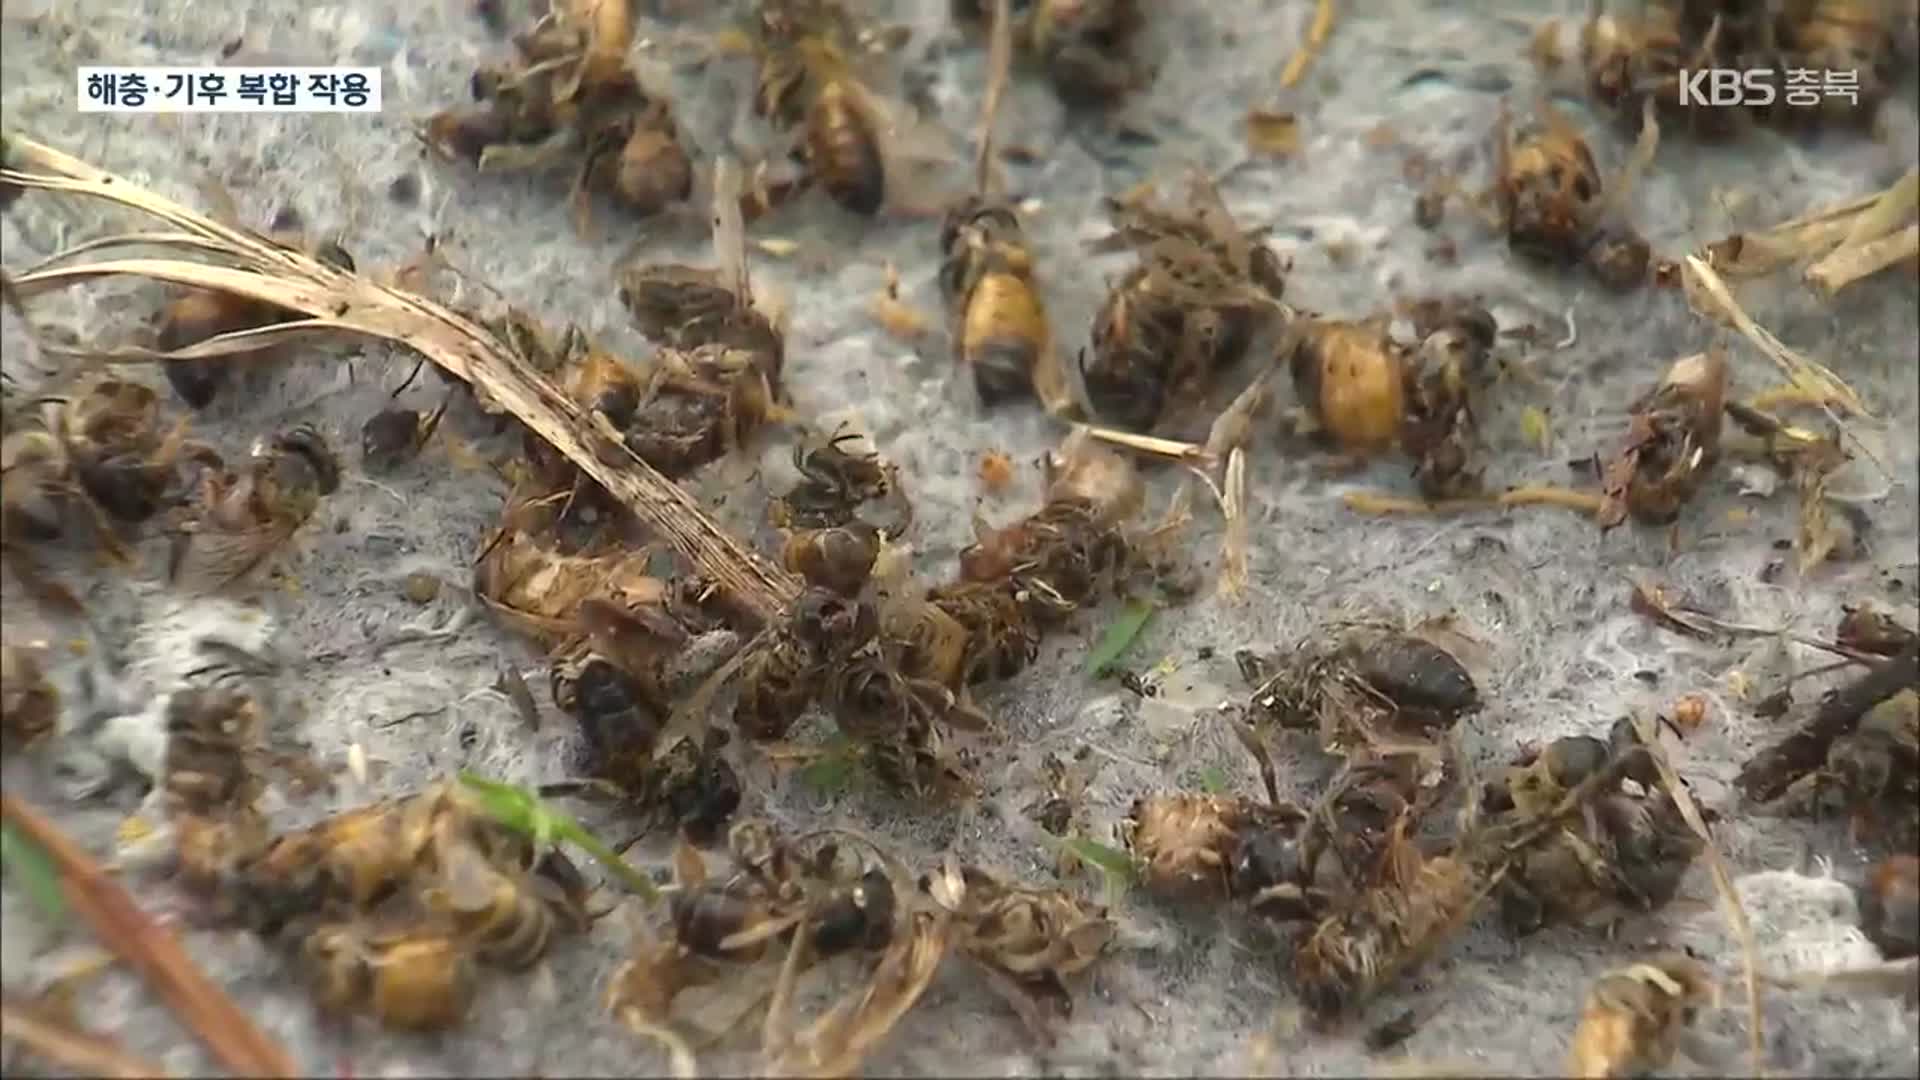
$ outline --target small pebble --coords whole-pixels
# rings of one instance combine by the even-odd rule
[[[425,572],[416,572],[408,575],[404,581],[403,594],[407,600],[422,605],[430,603],[437,597],[441,583],[438,578]]]

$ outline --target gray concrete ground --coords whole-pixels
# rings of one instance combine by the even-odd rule
[[[1869,599],[1912,620],[1919,597],[1914,283],[1898,273],[1820,303],[1788,275],[1742,290],[1754,316],[1849,379],[1884,422],[1860,427],[1893,480],[1858,462],[1835,481],[1874,521],[1863,549],[1802,576],[1772,571],[1795,527],[1791,497],[1748,497],[1725,471],[1688,510],[1678,535],[1627,527],[1606,536],[1566,512],[1372,520],[1342,507],[1345,489],[1410,486],[1400,461],[1332,476],[1264,425],[1253,447],[1251,586],[1237,599],[1206,596],[1153,622],[1131,655],[1160,691],[1147,700],[1085,675],[1084,654],[1113,608],[1088,613],[1027,672],[983,695],[1010,738],[981,748],[986,793],[971,807],[936,814],[860,787],[827,795],[748,763],[748,808],[794,826],[853,824],[921,862],[939,850],[1046,881],[1054,859],[1026,817],[1044,752],[1091,746],[1103,763],[1086,797],[1092,829],[1104,836],[1137,796],[1217,774],[1251,794],[1256,776],[1212,707],[1240,691],[1233,651],[1287,642],[1332,615],[1371,610],[1413,619],[1451,612],[1482,642],[1485,710],[1465,725],[1466,748],[1481,762],[1698,691],[1711,701],[1708,723],[1673,754],[1705,804],[1725,815],[1717,835],[1750,903],[1769,963],[1828,964],[1863,958],[1846,889],[1795,874],[1826,858],[1844,879],[1867,857],[1838,828],[1748,815],[1728,785],[1740,762],[1780,730],[1739,701],[1737,673],[1759,687],[1821,660],[1799,647],[1683,641],[1626,610],[1629,574],[1654,572],[1734,620],[1826,633],[1843,603]],[[1216,0],[1157,13],[1150,43],[1174,56],[1138,105],[1154,144],[1132,144],[1065,116],[1044,85],[1022,78],[1011,91],[1004,137],[1038,151],[1009,178],[1038,204],[1032,219],[1061,340],[1077,349],[1104,285],[1125,263],[1084,256],[1102,196],[1186,161],[1222,171],[1241,159],[1244,110],[1272,102],[1301,116],[1301,153],[1233,170],[1224,198],[1294,260],[1288,299],[1329,314],[1363,316],[1401,297],[1480,293],[1507,327],[1532,322],[1549,344],[1577,324],[1573,345],[1530,352],[1536,378],[1489,419],[1493,474],[1508,482],[1570,482],[1569,461],[1609,449],[1634,394],[1715,335],[1673,292],[1604,293],[1587,279],[1518,266],[1485,227],[1457,209],[1436,234],[1415,228],[1402,155],[1412,148],[1482,185],[1497,99],[1531,100],[1527,24],[1488,5],[1397,0],[1350,6],[1299,90],[1277,99],[1278,72],[1312,15],[1308,0]],[[546,320],[574,320],[618,349],[645,349],[615,298],[610,270],[623,255],[703,259],[701,219],[636,226],[603,207],[591,237],[575,236],[559,178],[482,178],[425,158],[410,126],[465,95],[471,67],[501,47],[462,4],[8,0],[0,28],[5,124],[197,206],[216,185],[255,226],[290,206],[316,231],[339,233],[364,268],[398,265],[434,234],[453,263]],[[62,663],[70,723],[128,712],[180,682],[197,635],[250,636],[302,662],[276,685],[279,718],[331,766],[364,747],[372,792],[343,784],[340,806],[464,767],[523,782],[562,774],[571,726],[547,701],[538,657],[475,610],[463,590],[478,538],[497,516],[503,491],[453,454],[454,441],[489,453],[509,445],[464,401],[421,461],[376,482],[354,474],[296,540],[285,576],[254,605],[182,604],[145,581],[103,576],[85,586],[93,629],[46,621],[8,591],[6,641],[90,639],[92,660]],[[1374,1008],[1372,1023],[1415,1003],[1443,1007],[1394,1054],[1370,1057],[1353,1036],[1316,1036],[1285,1021],[1292,999],[1272,952],[1242,923],[1124,899],[1125,947],[1094,969],[1056,1046],[1039,1049],[971,970],[947,970],[869,1062],[875,1074],[1350,1073],[1391,1067],[1397,1054],[1451,1068],[1537,1074],[1558,1069],[1589,981],[1651,943],[1692,943],[1728,977],[1738,970],[1704,867],[1696,867],[1677,906],[1605,937],[1561,928],[1515,943],[1482,925]],[[1024,466],[1016,488],[980,508],[998,522],[1030,508],[1040,489],[1032,463],[1062,432],[1034,408],[980,409],[939,332],[908,346],[882,332],[867,309],[893,265],[908,303],[937,314],[935,233],[927,222],[857,221],[816,197],[755,227],[796,246],[754,267],[792,310],[788,385],[801,415],[858,418],[908,479],[918,512],[911,539],[924,577],[944,576],[970,535],[979,454],[1001,448]],[[324,1025],[280,957],[242,934],[183,930],[190,953],[313,1073],[630,1073],[662,1070],[666,1062],[600,1012],[599,990],[626,946],[612,919],[556,951],[539,977],[489,980],[464,1030],[436,1038]],[[1634,198],[1631,215],[1668,254],[1886,185],[1917,159],[1912,104],[1892,104],[1881,137],[1752,138],[1708,149],[1670,138]],[[387,76],[382,116],[79,116],[73,64],[211,64],[230,48],[232,62],[381,65]],[[237,453],[259,434],[304,420],[348,446],[412,359],[374,347],[342,360],[338,350],[252,373],[200,419],[201,434]],[[1810,1074],[1913,1074],[1915,1015],[1892,1002],[1775,991],[1767,999],[1770,1068]],[[106,783],[71,746],[7,762],[5,777],[103,858],[141,786]],[[917,31],[909,48],[958,147],[978,108],[983,52],[953,35],[936,0],[895,0],[892,14]],[[210,1063],[131,974],[111,970],[80,989],[81,1014],[173,1070],[203,1071]],[[99,342],[128,341],[162,300],[157,287],[114,281],[34,303],[36,322]],[[721,520],[758,535],[763,492],[785,487],[787,442],[776,434],[755,462],[720,464],[691,482]],[[11,888],[4,894],[4,981],[10,993],[44,983],[86,935],[49,926]],[[111,226],[88,208],[32,194],[0,224],[10,271]],[[744,63],[720,61],[675,83],[692,140],[710,151],[749,75]],[[534,735],[488,687],[503,657],[534,684],[548,722]],[[1283,745],[1282,783],[1303,795],[1327,773],[1311,747]],[[1735,386],[1752,392],[1779,381],[1768,359],[1733,341]],[[1705,1024],[1744,1066],[1738,992]],[[1606,168],[1626,157],[1626,140],[1571,104]],[[156,911],[183,905],[150,871],[128,870],[127,883]],[[1518,417],[1528,403],[1551,417],[1551,451],[1528,446]],[[402,598],[402,580],[421,571],[448,583],[425,607]],[[410,628],[458,631],[377,651],[369,646]],[[1213,561],[1219,518],[1201,514],[1195,549]],[[286,799],[275,819],[304,822],[330,806]],[[408,175],[420,183],[414,205],[396,205],[388,187]],[[665,27],[646,22],[650,63],[669,50]],[[27,347],[8,317],[7,370]],[[1429,257],[1441,235],[1459,249],[1452,265]],[[438,393],[430,379],[407,393],[422,408]],[[752,1059],[721,1054],[708,1068],[742,1070]]]

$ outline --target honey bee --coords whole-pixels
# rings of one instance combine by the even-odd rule
[[[878,628],[878,615],[870,603],[844,597],[828,589],[813,587],[802,594],[787,622],[777,632],[771,645],[749,658],[734,716],[735,727],[755,740],[779,739],[813,700],[825,682],[829,659],[841,661],[872,639]]]
[[[1622,191],[1612,191],[1604,182],[1587,143],[1568,119],[1544,101],[1539,106],[1540,121],[1535,129],[1515,136],[1504,104],[1496,126],[1494,198],[1512,251],[1551,265],[1583,264],[1603,283],[1618,290],[1635,287],[1647,281],[1652,256],[1647,242],[1623,224],[1608,220],[1625,187],[1627,169],[1615,183]]]
[[[1892,657],[1916,641],[1915,631],[1902,624],[1891,615],[1876,608],[1869,602],[1843,607],[1843,615],[1836,632],[1836,640],[1841,645],[1880,657]]]
[[[1007,883],[982,868],[969,865],[960,871],[965,890],[955,916],[960,929],[959,948],[1006,978],[1028,1006],[1021,1011],[1037,1029],[1042,1009],[1062,1017],[1071,1013],[1073,1003],[1064,980],[1093,965],[1114,938],[1115,927],[1103,908],[1090,906],[1060,889],[1035,889]]]
[[[848,56],[854,28],[847,12],[836,0],[760,0],[756,9],[757,44],[760,60],[754,99],[757,112],[785,130],[799,129],[797,152],[811,176],[843,209],[871,218],[887,202],[897,166],[885,134],[894,124],[887,104],[864,83]]]
[[[986,104],[976,165],[977,193],[950,206],[942,225],[940,247],[943,257],[939,279],[953,322],[956,359],[969,367],[981,402],[990,406],[1013,397],[1032,394],[1052,413],[1072,406],[1071,392],[1052,338],[1051,328],[1034,271],[1034,260],[1015,209],[994,192],[992,167],[994,111],[1003,95],[1011,52],[1007,12],[1003,5],[996,7]]]
[[[567,857],[557,850],[544,853],[525,867],[517,857],[504,865],[461,837],[448,837],[436,843],[434,884],[421,892],[423,906],[473,946],[478,959],[512,971],[526,970],[543,957],[555,932],[583,930],[588,924],[585,882]],[[532,857],[531,849],[514,855]]]
[[[1499,887],[1502,917],[1513,932],[1528,933],[1550,923],[1591,924],[1613,920],[1628,912],[1648,912],[1664,906],[1677,894],[1682,878],[1703,847],[1681,816],[1670,794],[1652,784],[1644,788],[1650,794],[1630,794],[1616,785],[1593,790],[1586,815],[1541,838],[1519,853]],[[1630,746],[1611,745],[1586,735],[1557,738],[1536,756],[1509,767],[1488,793],[1485,806],[1495,817],[1538,818],[1548,813],[1574,790],[1617,762],[1623,775],[1642,770],[1630,758],[1637,747],[1637,735]]]
[[[260,850],[239,859],[222,897],[234,906],[235,914],[262,935],[275,936],[290,921],[317,911],[344,909],[364,912],[393,894],[401,883],[409,879],[433,838],[434,817],[445,809],[445,795],[427,794],[381,801],[344,811],[306,828],[275,837]]]
[[[1279,918],[1301,918],[1309,909],[1313,867],[1304,841],[1310,814],[1289,803],[1269,805],[1238,797],[1177,793],[1136,800],[1125,825],[1128,847],[1143,864],[1143,879],[1151,891],[1178,900],[1242,899],[1255,908]]]
[[[1469,920],[1492,887],[1492,876],[1463,853],[1426,857],[1402,831],[1393,838],[1378,881],[1335,906],[1300,939],[1293,952],[1293,967],[1302,1002],[1320,1023],[1331,1022],[1360,1008],[1399,976],[1425,960]]]
[[[196,815],[209,815],[232,809],[244,810],[252,805],[263,785],[249,763],[264,723],[257,704],[246,695],[219,689],[190,689],[176,692],[168,702],[165,721],[167,736],[162,780],[170,801],[177,810]]]
[[[614,353],[582,341],[578,357],[565,362],[563,389],[582,409],[604,415],[617,431],[625,431],[633,422],[647,391],[646,376]]]
[[[1034,273],[1033,260],[1015,210],[1003,203],[978,197],[952,207],[942,228],[941,245],[945,256],[940,273],[941,288],[953,313],[957,359],[969,368],[982,403],[991,406],[1018,396],[1033,395],[1052,412],[1070,407],[1071,394],[1053,342],[1049,320]]]
[[[1347,452],[1363,454],[1382,452],[1399,442],[1408,409],[1409,358],[1406,349],[1392,340],[1383,323],[1313,320],[1296,324],[1297,333],[1286,358],[1297,396],[1309,407],[1323,436]]]
[[[42,408],[41,424],[24,426],[6,436],[3,456],[8,533],[18,540],[50,540],[63,534],[62,508],[73,494],[104,526],[105,519],[128,524],[143,522],[158,512],[177,476],[176,463],[191,446],[184,438],[184,424],[164,431],[157,394],[140,384],[107,378],[92,381],[71,396],[49,400]]]
[[[645,336],[680,349],[725,340],[724,331],[736,317],[743,303],[720,270],[676,264],[648,264],[627,266],[620,272],[618,296],[637,326]]]
[[[1253,233],[1238,228],[1210,178],[1196,171],[1188,177],[1186,206],[1161,205],[1144,192],[1106,201],[1115,232],[1094,245],[1096,251],[1128,247],[1138,254],[1138,264],[1112,287],[1094,319],[1090,351],[1081,355],[1080,366],[1089,406],[1104,419],[1137,430],[1155,430],[1204,393],[1214,376],[1239,362],[1268,322],[1288,315],[1281,302],[1286,264]]]
[[[1150,73],[1134,52],[1134,42],[1145,21],[1138,0],[1016,0],[1008,6],[1015,21],[1010,30],[1020,52],[1036,61],[1063,103],[1077,107],[1105,106],[1143,85]],[[951,11],[956,22],[976,26],[986,23],[992,0],[954,0]]]
[[[322,433],[308,425],[300,425],[259,445],[239,474],[221,468],[202,478],[197,515],[184,525],[174,545],[170,579],[206,588],[219,588],[240,580],[272,556],[316,511],[322,498],[339,489],[341,466]]]
[[[1006,581],[961,581],[938,585],[927,593],[927,602],[959,625],[966,634],[959,683],[968,684],[1012,678],[1032,663],[1038,652],[1041,635],[1015,590],[1007,587]]]
[[[481,107],[444,110],[429,119],[419,137],[441,155],[489,169],[543,166],[567,154],[577,155],[571,194],[577,228],[588,228],[586,198],[601,191],[638,216],[651,216],[689,198],[694,174],[666,95],[648,86],[625,62],[632,39],[631,13],[625,3],[559,4],[526,32],[514,36],[515,62],[478,68],[471,79],[472,94]]]
[[[10,644],[0,647],[0,730],[8,749],[30,745],[54,729],[60,710],[59,692],[47,680],[34,650]]]
[[[431,411],[423,415],[416,409],[394,406],[381,410],[364,423],[361,433],[361,449],[362,465],[368,472],[381,473],[391,472],[416,457],[437,429],[452,399],[449,394]]]
[[[1485,377],[1499,327],[1489,312],[1475,303],[1430,303],[1419,306],[1414,327],[1421,343],[1405,365],[1405,412],[1398,437],[1402,450],[1415,461],[1414,476],[1423,496],[1445,499],[1479,489],[1482,474],[1472,461],[1477,422],[1472,394]],[[1326,396],[1323,369],[1322,398]]]
[[[1428,637],[1377,626],[1356,626],[1325,642],[1303,641],[1272,666],[1249,652],[1238,656],[1243,673],[1259,684],[1251,699],[1256,711],[1272,718],[1281,728],[1317,730],[1324,748],[1335,754],[1366,747],[1381,748],[1411,736],[1422,744],[1481,707],[1482,701],[1472,675],[1453,653]]]
[[[842,426],[824,438],[809,437],[796,444],[791,461],[803,479],[790,491],[770,501],[769,518],[778,528],[819,529],[840,527],[852,521],[855,508],[863,503],[888,496],[896,491],[898,482],[894,469],[874,452],[857,452],[850,448],[866,440],[866,436]]]
[[[799,574],[811,585],[829,589],[847,596],[857,595],[870,577],[881,547],[882,537],[877,528],[857,520],[846,525],[829,528],[800,530],[789,535],[782,549],[782,563],[789,571]]]
[[[1920,858],[1910,854],[1894,854],[1872,868],[1860,893],[1861,929],[1887,960],[1900,960],[1920,954]]]
[[[1834,739],[1828,749],[1824,766],[1806,774],[1786,789],[1789,801],[1817,803],[1826,791],[1837,791],[1848,809],[1856,834],[1872,827],[1897,850],[1910,849],[1920,838],[1920,815],[1914,795],[1920,794],[1920,692],[1910,686],[1892,694],[1865,711],[1854,731]]]
[[[1717,460],[1729,371],[1724,353],[1717,348],[1674,361],[1660,385],[1641,397],[1633,407],[1625,444],[1603,471],[1603,505],[1596,517],[1603,530],[1615,527],[1629,516],[1647,525],[1671,525]]]
[[[160,313],[154,343],[159,351],[172,352],[223,334],[265,327],[299,317],[291,312],[229,291],[192,288],[170,302]],[[169,361],[162,366],[167,379],[181,399],[195,409],[206,408],[229,379],[233,364],[264,359],[273,354],[271,347],[233,355]],[[357,269],[351,256],[335,242],[309,243],[300,236],[282,230],[269,238],[283,246],[293,248],[349,274]]]
[[[649,380],[650,391],[638,404],[633,423],[625,430],[628,449],[669,478],[681,477],[743,445],[774,416],[777,404],[778,372],[767,367],[763,354],[719,346],[704,346],[691,352],[663,351],[655,356],[660,368]]]
[[[425,925],[375,925],[344,921],[320,924],[308,933],[300,947],[319,1001],[329,1010],[366,1012],[390,1028],[418,1031],[444,1029],[460,1023],[470,1006],[477,986],[477,971],[466,943],[453,930]]]
[[[687,200],[693,192],[693,166],[683,144],[670,107],[664,98],[646,95],[634,81],[630,97],[638,100],[622,100],[613,118],[597,126],[577,181],[576,200],[584,190],[604,191],[639,218],[652,216]]]
[[[1588,994],[1568,1055],[1568,1076],[1584,1078],[1638,1077],[1668,1066],[1680,1048],[1681,1037],[1693,1023],[1699,1010],[1717,1003],[1717,987],[1706,968],[1686,954],[1661,954],[1612,972],[1599,979]]]
[[[550,671],[552,697],[558,707],[578,720],[582,734],[588,775],[603,777],[618,784],[628,784],[647,773],[667,710],[660,688],[652,680],[639,677],[590,650],[576,647],[555,658]]]

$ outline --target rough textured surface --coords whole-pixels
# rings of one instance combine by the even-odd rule
[[[1717,835],[1751,900],[1817,853],[1850,876],[1864,858],[1839,829],[1747,815],[1728,784],[1739,763],[1778,728],[1749,714],[1735,691],[1821,662],[1796,645],[1706,645],[1664,633],[1626,610],[1629,573],[1654,571],[1730,619],[1828,633],[1843,602],[1870,599],[1912,620],[1919,589],[1913,279],[1895,273],[1820,304],[1787,275],[1741,292],[1758,320],[1847,377],[1886,423],[1860,427],[1893,480],[1860,461],[1835,481],[1874,521],[1864,550],[1798,578],[1782,546],[1793,533],[1792,499],[1745,497],[1725,471],[1687,512],[1677,538],[1628,526],[1602,539],[1588,521],[1557,510],[1440,519],[1355,517],[1337,497],[1352,486],[1407,488],[1403,462],[1334,477],[1265,428],[1254,449],[1252,584],[1238,599],[1205,598],[1156,620],[1132,654],[1159,694],[1142,699],[1084,675],[1083,653],[1111,609],[1088,613],[1026,673],[984,695],[1010,738],[981,749],[987,791],[974,806],[937,815],[862,788],[824,796],[758,762],[747,766],[749,808],[795,825],[855,824],[923,858],[943,848],[1032,879],[1052,875],[1052,856],[1027,817],[1044,751],[1091,745],[1101,762],[1085,812],[1102,839],[1136,796],[1219,773],[1251,794],[1255,773],[1212,707],[1241,692],[1232,652],[1291,640],[1328,616],[1367,609],[1413,619],[1452,611],[1487,648],[1479,665],[1489,706],[1463,732],[1479,761],[1700,691],[1712,701],[1707,724],[1673,754],[1704,803],[1726,815]],[[624,254],[703,259],[701,216],[637,227],[601,207],[592,237],[575,237],[559,178],[481,178],[424,158],[410,125],[464,95],[472,65],[502,47],[462,5],[100,2],[79,5],[9,2],[0,30],[6,124],[194,205],[216,184],[255,226],[291,205],[314,231],[340,233],[364,269],[398,264],[433,234],[455,265],[551,323],[574,320],[619,349],[644,349],[614,297],[610,269]],[[376,483],[355,475],[297,538],[285,577],[252,605],[181,604],[120,575],[89,579],[92,628],[44,622],[8,592],[5,639],[92,643],[60,670],[70,726],[104,730],[7,763],[5,776],[103,857],[143,789],[107,764],[154,754],[147,701],[179,684],[200,634],[268,642],[291,662],[272,688],[279,722],[333,766],[363,746],[377,794],[464,767],[523,782],[561,776],[572,736],[531,650],[488,623],[466,598],[467,566],[504,493],[449,455],[455,440],[489,453],[509,445],[464,401],[422,460]],[[1411,148],[1484,184],[1488,130],[1502,92],[1523,106],[1535,87],[1521,21],[1439,1],[1376,3],[1344,18],[1291,101],[1304,126],[1301,154],[1235,169],[1223,188],[1229,205],[1294,259],[1288,299],[1336,315],[1362,315],[1428,292],[1481,293],[1506,327],[1535,322],[1552,343],[1573,311],[1577,342],[1531,352],[1533,375],[1489,421],[1497,480],[1568,482],[1568,461],[1608,450],[1634,394],[1715,335],[1673,293],[1604,294],[1583,279],[1519,267],[1482,225],[1456,209],[1441,230],[1460,250],[1457,266],[1431,260],[1400,165]],[[1262,938],[1235,922],[1126,899],[1127,947],[1095,969],[1055,1047],[1029,1048],[1013,1016],[963,964],[950,967],[869,1063],[874,1073],[1349,1072],[1377,1067],[1353,1035],[1319,1036],[1274,1020],[1293,1000]],[[945,577],[970,533],[978,454],[992,447],[1032,463],[1061,433],[1033,408],[982,411],[938,332],[909,347],[877,328],[866,306],[894,265],[906,299],[937,320],[934,229],[925,221],[861,222],[814,198],[755,228],[798,245],[790,258],[756,257],[755,275],[790,304],[789,387],[803,416],[857,415],[911,483],[920,574]],[[1098,223],[1096,198],[1186,161],[1222,171],[1240,160],[1244,108],[1273,100],[1279,69],[1312,15],[1310,0],[1212,0],[1156,21],[1151,45],[1175,56],[1138,105],[1157,145],[1131,145],[1062,113],[1044,86],[1025,78],[1012,89],[1004,138],[1039,151],[1010,181],[1040,203],[1032,218],[1061,340],[1077,349],[1111,264],[1079,253]],[[314,1073],[350,1067],[355,1074],[658,1071],[665,1063],[600,1012],[599,989],[626,947],[617,919],[560,948],[535,980],[489,979],[464,1033],[407,1039],[322,1024],[278,956],[241,934],[182,929],[190,952]],[[1483,926],[1373,1009],[1371,1024],[1417,1002],[1446,1004],[1402,1048],[1417,1059],[1520,1074],[1557,1070],[1587,984],[1643,944],[1692,942],[1728,976],[1739,965],[1699,866],[1685,892],[1699,901],[1625,927],[1618,939],[1559,929],[1513,944]],[[1701,148],[1670,139],[1634,198],[1634,219],[1669,254],[1887,184],[1917,158],[1912,107],[1896,101],[1877,141],[1850,136]],[[233,63],[382,64],[387,74],[383,116],[81,117],[70,64],[211,64],[234,44]],[[252,373],[202,417],[201,433],[232,452],[277,427],[310,420],[347,447],[412,359],[373,350],[314,354]],[[1915,1015],[1893,1002],[1774,992],[1767,1003],[1772,1068],[1833,1074],[1913,1071]],[[1849,896],[1820,885],[1752,908],[1769,964],[1862,958]],[[978,108],[983,52],[946,28],[944,3],[897,1],[957,149]],[[169,1068],[201,1072],[209,1063],[129,973],[115,970],[84,984],[82,1012]],[[126,341],[162,300],[157,287],[112,282],[35,303],[36,322],[98,341]],[[32,194],[0,224],[9,270],[107,228],[90,210]],[[695,481],[723,522],[756,530],[764,493],[787,486],[786,443],[776,435],[755,463],[723,463]],[[10,992],[42,982],[83,934],[49,928],[10,888],[4,895],[4,980]],[[679,77],[683,126],[710,151],[749,75],[738,60]],[[489,686],[502,659],[526,673],[546,720],[533,735]],[[1310,746],[1283,744],[1282,781],[1309,793],[1329,768]],[[1749,393],[1779,381],[1767,359],[1735,342],[1735,386]],[[1527,447],[1517,418],[1524,403],[1551,415],[1551,453]],[[1709,1024],[1744,1065],[1738,990]],[[1605,167],[1623,159],[1627,143],[1574,106]],[[1038,475],[982,508],[997,521],[1032,508]],[[180,907],[172,889],[135,866],[127,878],[155,911]],[[418,570],[450,585],[425,607],[402,598],[402,580]],[[275,819],[304,822],[330,810],[325,800],[287,801]],[[1202,514],[1197,548],[1211,561],[1218,517]],[[396,205],[389,184],[418,177],[418,202]],[[27,349],[8,316],[8,371]],[[406,399],[427,409],[440,391],[426,379]],[[339,806],[369,797],[344,781]],[[1384,123],[1400,143],[1367,138]]]

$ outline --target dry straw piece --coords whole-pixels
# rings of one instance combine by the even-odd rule
[[[47,855],[59,873],[67,902],[89,925],[105,945],[140,974],[190,1030],[204,1042],[216,1060],[237,1076],[284,1077],[301,1074],[286,1050],[254,1024],[238,1005],[197,967],[172,933],[154,922],[99,864],[27,802],[9,794],[0,797],[0,819],[14,825]]]
[[[505,409],[628,508],[697,569],[771,622],[781,618],[801,592],[797,580],[764,560],[715,524],[688,493],[656,471],[581,411],[561,390],[511,351],[488,328],[440,303],[326,264],[246,230],[225,225],[43,144],[7,133],[0,184],[111,201],[159,218],[177,232],[128,234],[89,242],[11,280],[11,290],[22,298],[99,277],[134,276],[233,293],[305,315],[303,319],[218,336],[165,354],[136,349],[104,354],[107,361],[159,362],[245,353],[292,337],[345,334],[369,336],[411,348]],[[216,265],[187,258],[115,258],[72,264],[73,255],[130,244],[168,249],[179,255],[215,256],[234,265]]]

